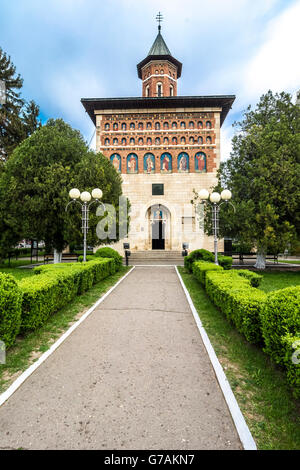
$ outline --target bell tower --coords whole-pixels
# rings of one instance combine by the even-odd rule
[[[182,64],[173,57],[164,40],[161,34],[161,23],[163,18],[160,12],[156,18],[158,22],[158,34],[146,58],[137,65],[138,75],[142,82],[142,96],[145,97],[157,98],[177,96],[177,79],[181,76]]]

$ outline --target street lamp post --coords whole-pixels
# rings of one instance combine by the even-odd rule
[[[77,203],[81,206],[82,210],[82,229],[84,241],[83,245],[84,247],[83,261],[86,261],[87,243],[87,235],[89,228],[89,209],[92,204],[96,202],[100,205],[105,209],[104,204],[100,200],[103,194],[100,188],[93,189],[92,194],[87,191],[80,193],[79,189],[74,188],[70,190],[69,195],[72,200],[68,203],[66,207],[67,212],[69,205],[73,203]],[[82,203],[78,200],[81,199]],[[93,201],[90,200],[93,198]]]
[[[218,265],[218,244],[219,222],[219,215],[220,207],[224,202],[229,203],[234,207],[230,200],[232,196],[231,192],[228,190],[223,190],[220,195],[218,192],[212,192],[211,194],[205,189],[201,189],[198,194],[200,200],[202,204],[207,203],[212,205],[212,221],[213,225],[214,245],[215,264]],[[220,203],[221,199],[223,201]]]

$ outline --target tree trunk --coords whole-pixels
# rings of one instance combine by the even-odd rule
[[[255,268],[260,270],[264,270],[266,266],[265,253],[263,251],[259,251],[257,254],[257,257],[256,262],[254,266]]]
[[[61,263],[62,259],[62,252],[61,252],[54,248],[54,264],[59,263]]]

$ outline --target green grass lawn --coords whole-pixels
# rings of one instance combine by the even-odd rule
[[[271,362],[269,358],[260,347],[249,344],[226,319],[224,315],[214,306],[197,280],[182,267],[177,267],[191,296],[200,318],[224,370],[250,430],[257,445],[258,449],[293,450],[300,448],[300,402],[294,399],[285,379],[285,373]],[[280,288],[300,281],[298,277],[288,275],[298,273],[287,273],[264,273],[264,290],[271,290],[276,285]],[[284,274],[284,277],[277,277],[278,274]]]
[[[78,320],[83,313],[89,308],[124,275],[132,268],[123,266],[117,273],[101,281],[84,294],[76,297],[74,301],[64,308],[52,315],[44,325],[38,329],[23,336],[19,335],[14,346],[9,349],[6,354],[6,364],[0,366],[0,393],[4,392],[17,376],[27,368],[35,361],[66,331],[73,322]]]
[[[297,285],[300,285],[300,271],[298,272],[288,271],[284,272],[268,271],[269,272],[259,273],[263,275],[263,279],[261,284],[259,288],[264,291],[268,292],[280,289]]]
[[[295,264],[300,264],[300,260],[279,260],[280,263]]]

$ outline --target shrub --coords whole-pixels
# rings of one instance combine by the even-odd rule
[[[87,255],[86,257],[86,261],[91,261],[96,259],[98,258],[94,255]],[[84,257],[82,256],[84,255],[80,255],[79,257],[78,255],[78,262],[83,262]]]
[[[19,331],[21,322],[21,315],[22,293],[17,284],[16,280],[11,275],[0,273],[0,340],[4,342],[6,349],[12,345]]]
[[[264,307],[261,313],[262,333],[265,343],[265,347],[264,351],[269,354],[276,363],[283,365],[285,361],[286,349],[286,343],[283,342],[283,338],[287,335],[295,336],[299,335],[300,329],[300,286],[293,287],[290,287],[269,293]]]
[[[281,341],[283,347],[285,351],[284,360],[285,366],[287,370],[287,380],[289,384],[293,389],[293,394],[296,398],[300,398],[300,334],[297,336],[293,336],[289,334],[282,337]]]
[[[195,276],[200,283],[204,286],[205,286],[206,274],[210,271],[223,271],[223,267],[214,264],[214,263],[202,261],[198,261],[193,263],[193,268],[192,266],[194,276]]]
[[[250,282],[253,288],[254,287],[259,287],[260,284],[263,278],[264,277],[254,272],[247,270],[237,270],[234,272],[236,272],[241,276],[247,278]]]
[[[115,262],[111,259],[99,259],[84,263],[64,263],[40,266],[34,269],[37,276],[24,279],[18,284],[23,293],[22,312],[22,321],[21,326],[22,330],[32,330],[42,325],[50,315],[69,303],[75,296],[82,293],[92,287],[93,284],[98,282],[116,271]]]
[[[203,249],[193,250],[188,256],[187,255],[184,259],[184,265],[186,269],[190,272],[192,272],[192,267],[194,262],[200,260],[214,263],[214,256],[210,251]]]
[[[240,276],[239,274],[233,271],[213,272],[207,272],[205,286],[208,295],[215,304],[226,316],[246,338],[250,343],[257,343],[261,341],[261,333],[260,312],[266,299],[266,295],[264,292],[252,287],[249,280]]]
[[[108,258],[113,258],[115,261],[117,270],[119,270],[121,267],[123,263],[123,259],[121,255],[115,250],[109,247],[104,247],[99,249],[95,252],[95,256],[97,257]]]
[[[218,261],[220,266],[221,266],[226,270],[227,270],[231,269],[232,265],[232,257],[220,255],[218,255]]]

